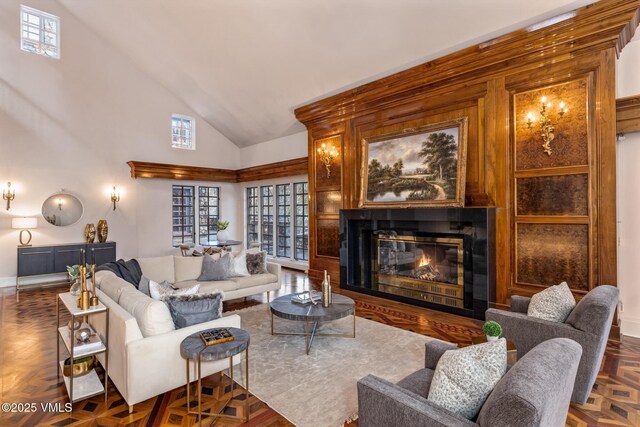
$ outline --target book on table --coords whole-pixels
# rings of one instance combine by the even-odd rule
[[[89,338],[83,341],[76,337],[73,337],[74,341],[74,356],[77,355],[93,351],[101,348],[103,344],[101,340],[99,335],[87,324],[83,324],[82,326],[90,330]]]
[[[296,294],[291,297],[291,301],[296,303],[305,304],[311,303],[312,301],[316,303],[322,301],[322,294],[317,291],[312,291],[310,292],[305,292]]]
[[[208,331],[205,331],[200,334],[202,339],[206,346],[217,344],[234,340],[234,337],[228,329],[224,328],[221,328],[212,330]]]

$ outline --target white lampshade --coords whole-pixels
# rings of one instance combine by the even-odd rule
[[[30,217],[16,217],[12,219],[12,229],[33,229],[37,228],[37,218],[33,217],[29,218]]]

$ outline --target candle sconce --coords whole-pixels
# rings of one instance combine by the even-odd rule
[[[116,207],[117,204],[120,200],[120,191],[115,187],[117,186],[113,186],[113,189],[111,193],[111,201],[113,204],[113,209],[115,212],[117,205]]]
[[[331,177],[331,173],[332,163],[333,159],[338,156],[338,152],[334,148],[332,145],[327,146],[324,142],[317,150],[320,159],[326,169],[327,174],[327,178]]]
[[[10,210],[10,206],[11,202],[15,199],[15,189],[11,190],[11,182],[7,182],[7,186],[3,191],[3,200],[6,200],[6,210]]]
[[[569,111],[562,100],[560,103],[555,120],[551,117],[551,111],[552,106],[551,102],[547,102],[547,98],[542,96],[539,111],[540,118],[538,121],[531,112],[527,112],[526,123],[530,131],[534,126],[537,120],[539,124],[539,131],[543,142],[542,146],[545,153],[550,156],[552,153],[551,143],[555,138],[555,128],[557,124],[564,116]]]

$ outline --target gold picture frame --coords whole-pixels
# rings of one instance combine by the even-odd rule
[[[361,186],[359,208],[464,207],[468,117],[462,117],[451,120],[395,130],[361,138]]]

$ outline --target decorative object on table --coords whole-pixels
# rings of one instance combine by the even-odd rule
[[[32,236],[31,232],[28,230],[37,228],[37,218],[33,217],[20,217],[16,218],[12,218],[12,229],[20,229],[19,240],[20,244],[19,247],[26,247],[31,246],[30,243]],[[24,235],[25,231],[28,237],[26,241],[24,241]]]
[[[542,96],[540,100],[539,115],[540,115],[539,124],[539,131],[543,142],[542,146],[543,152],[550,156],[552,154],[551,143],[555,138],[554,132],[555,130],[555,126],[564,116],[569,111],[562,99],[559,103],[556,118],[553,120],[549,111],[552,107],[552,103],[548,101],[546,96]],[[533,113],[527,112],[526,123],[529,130],[533,129],[533,125],[537,120]]]
[[[80,328],[81,324],[81,322],[80,321],[76,319],[71,319],[67,324],[70,334],[72,330],[76,330]]]
[[[494,341],[498,339],[502,333],[502,328],[498,322],[492,321],[488,321],[484,323],[484,324],[482,329],[486,336],[488,342]]]
[[[328,307],[331,303],[331,289],[329,281],[329,277],[327,273],[327,270],[324,270],[324,278],[321,286],[322,292],[322,306],[324,307]]]
[[[91,329],[87,328],[81,328],[81,329],[76,330],[74,335],[76,339],[79,343],[84,343],[88,341],[91,336],[92,332]]]
[[[201,333],[200,335],[202,339],[206,346],[208,346],[224,342],[233,341],[234,337],[231,333],[228,328],[218,328],[216,329],[208,330]]]
[[[78,301],[78,307],[82,310],[86,310],[90,308],[90,298],[91,296],[89,291],[87,288],[87,284],[86,280],[87,270],[86,266],[79,266],[80,274],[80,295]]]
[[[331,143],[328,147],[325,143],[322,143],[320,147],[319,146],[317,150],[319,158],[326,170],[327,178],[331,178],[331,170],[334,157],[335,159],[338,155],[338,153]]]
[[[291,302],[302,304],[307,304],[311,303],[315,305],[324,300],[323,294],[317,291],[312,290],[310,291],[305,291],[300,293],[292,294],[291,298]]]
[[[98,237],[98,241],[102,243],[106,242],[108,235],[108,225],[106,220],[102,219],[98,221],[97,229]]]
[[[116,208],[116,204],[120,201],[120,193],[119,188],[118,190],[116,186],[113,186],[113,189],[111,193],[111,201],[113,204],[113,209],[115,212]]]
[[[89,223],[85,225],[84,231],[85,241],[88,243],[92,243],[95,241],[96,233],[96,229],[94,224],[93,223]]]
[[[429,206],[448,207],[464,207],[464,199],[466,168],[467,116],[453,120],[403,129],[399,131],[385,128],[372,131],[370,136],[363,138],[361,144],[361,171],[362,181],[359,207],[425,207]]]
[[[84,208],[80,200],[75,196],[68,193],[63,189],[59,192],[52,195],[45,200],[42,205],[41,212],[42,215],[51,225],[64,227],[77,223],[82,217],[84,212]]]
[[[102,347],[102,342],[99,336],[88,324],[84,323],[81,328],[74,332],[74,339],[75,337],[74,346],[74,354],[80,354],[97,349]]]
[[[221,242],[225,242],[230,239],[229,238],[229,233],[227,229],[229,225],[229,221],[218,220],[216,223],[217,231],[217,240]]]
[[[69,277],[72,282],[70,289],[70,293],[74,296],[79,296],[81,291],[80,280],[80,265],[75,265],[71,266],[66,266],[67,272]],[[87,263],[86,265],[87,269],[89,266]]]
[[[8,182],[6,187],[3,191],[3,200],[7,201],[6,206],[6,210],[10,210],[10,206],[11,202],[15,199],[15,189],[11,189],[11,182]]]
[[[89,356],[81,358],[74,360],[73,369],[73,377],[77,378],[85,375],[90,372],[93,368],[95,361],[95,356]],[[68,358],[64,360],[63,374],[66,378],[67,377],[71,376],[71,358]]]
[[[92,263],[91,268],[91,280],[92,284],[90,302],[91,307],[96,306],[99,304],[99,300],[96,293],[95,278],[95,273],[96,265]]]

